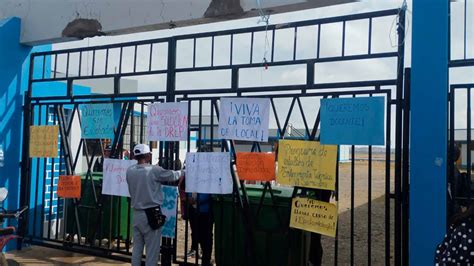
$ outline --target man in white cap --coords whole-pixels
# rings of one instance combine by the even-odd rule
[[[131,198],[131,205],[133,209],[133,235],[134,245],[132,255],[132,266],[140,266],[144,247],[146,244],[146,266],[156,266],[159,259],[161,235],[161,228],[153,229],[154,225],[149,223],[154,221],[149,219],[150,210],[154,210],[162,204],[163,198],[161,187],[161,182],[173,182],[184,176],[184,171],[179,171],[165,170],[159,166],[151,165],[151,154],[150,147],[145,144],[139,144],[134,147],[133,151],[134,157],[138,162],[137,164],[132,166],[127,169],[126,177]]]

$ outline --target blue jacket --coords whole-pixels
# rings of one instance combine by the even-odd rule
[[[198,193],[197,196],[197,201],[198,209],[200,213],[207,213],[210,211],[212,200],[211,194],[202,193]],[[192,193],[188,193],[188,198],[192,197]]]

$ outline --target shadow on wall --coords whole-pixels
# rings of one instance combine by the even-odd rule
[[[4,20],[0,20],[0,87],[0,144],[3,148],[4,154],[4,166],[0,168],[0,187],[7,187],[9,190],[9,196],[3,207],[10,209],[15,209],[19,207],[20,181],[20,167],[22,142],[22,109],[24,93],[28,88],[29,54],[33,49],[34,51],[51,49],[50,45],[32,49],[31,47],[20,44],[20,27],[21,23],[19,18],[9,18]],[[14,243],[8,246],[7,250],[14,248]]]

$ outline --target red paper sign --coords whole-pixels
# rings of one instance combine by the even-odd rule
[[[270,181],[275,180],[275,153],[267,153],[245,152],[238,152],[237,155],[237,170],[240,180],[266,181]]]

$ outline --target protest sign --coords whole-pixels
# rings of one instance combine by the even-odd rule
[[[250,141],[267,142],[268,140],[269,115],[270,105],[270,100],[265,98],[221,98],[220,107],[220,111],[219,126],[218,130],[220,138],[227,139]]]
[[[79,176],[74,176],[60,175],[59,177],[57,191],[58,197],[65,198],[80,198],[81,196],[81,177]]]
[[[277,181],[281,184],[303,187],[314,188],[328,190],[335,190],[336,165],[337,159],[337,146],[333,145],[322,145],[318,142],[314,141],[286,140],[280,140],[279,145]]]
[[[86,104],[81,107],[82,115],[82,139],[114,139],[114,127],[115,129],[113,104]]]
[[[237,172],[240,180],[266,181],[270,181],[275,180],[275,154],[273,153],[242,152],[237,152]]]
[[[166,217],[166,221],[162,228],[162,237],[175,238],[176,222],[177,206],[177,202],[178,192],[177,187],[173,186],[162,186],[163,199],[162,208],[162,212]]]
[[[147,124],[148,141],[186,141],[188,136],[188,103],[184,102],[178,103],[157,103],[151,104],[148,108]]]
[[[384,107],[385,97],[359,97],[357,98],[343,98],[321,99],[321,135],[320,140],[322,144],[369,145],[384,145],[384,139],[385,135],[384,130]]]
[[[307,198],[297,197],[292,199],[292,204],[290,220],[290,227],[300,229],[311,232],[318,233],[323,235],[335,237],[336,235],[337,221],[338,215],[337,206],[333,204],[311,199]]]
[[[30,126],[30,133],[29,154],[30,158],[53,158],[58,157],[58,144],[59,126]]]
[[[130,197],[128,186],[126,179],[126,172],[129,167],[138,163],[136,160],[130,160],[112,159],[106,158],[105,160],[104,158],[103,175],[102,194],[109,195],[119,196]]]
[[[230,154],[222,152],[201,152],[197,153],[188,153],[186,156],[186,192],[206,193],[215,194],[230,194],[233,190],[232,176],[230,170]]]

